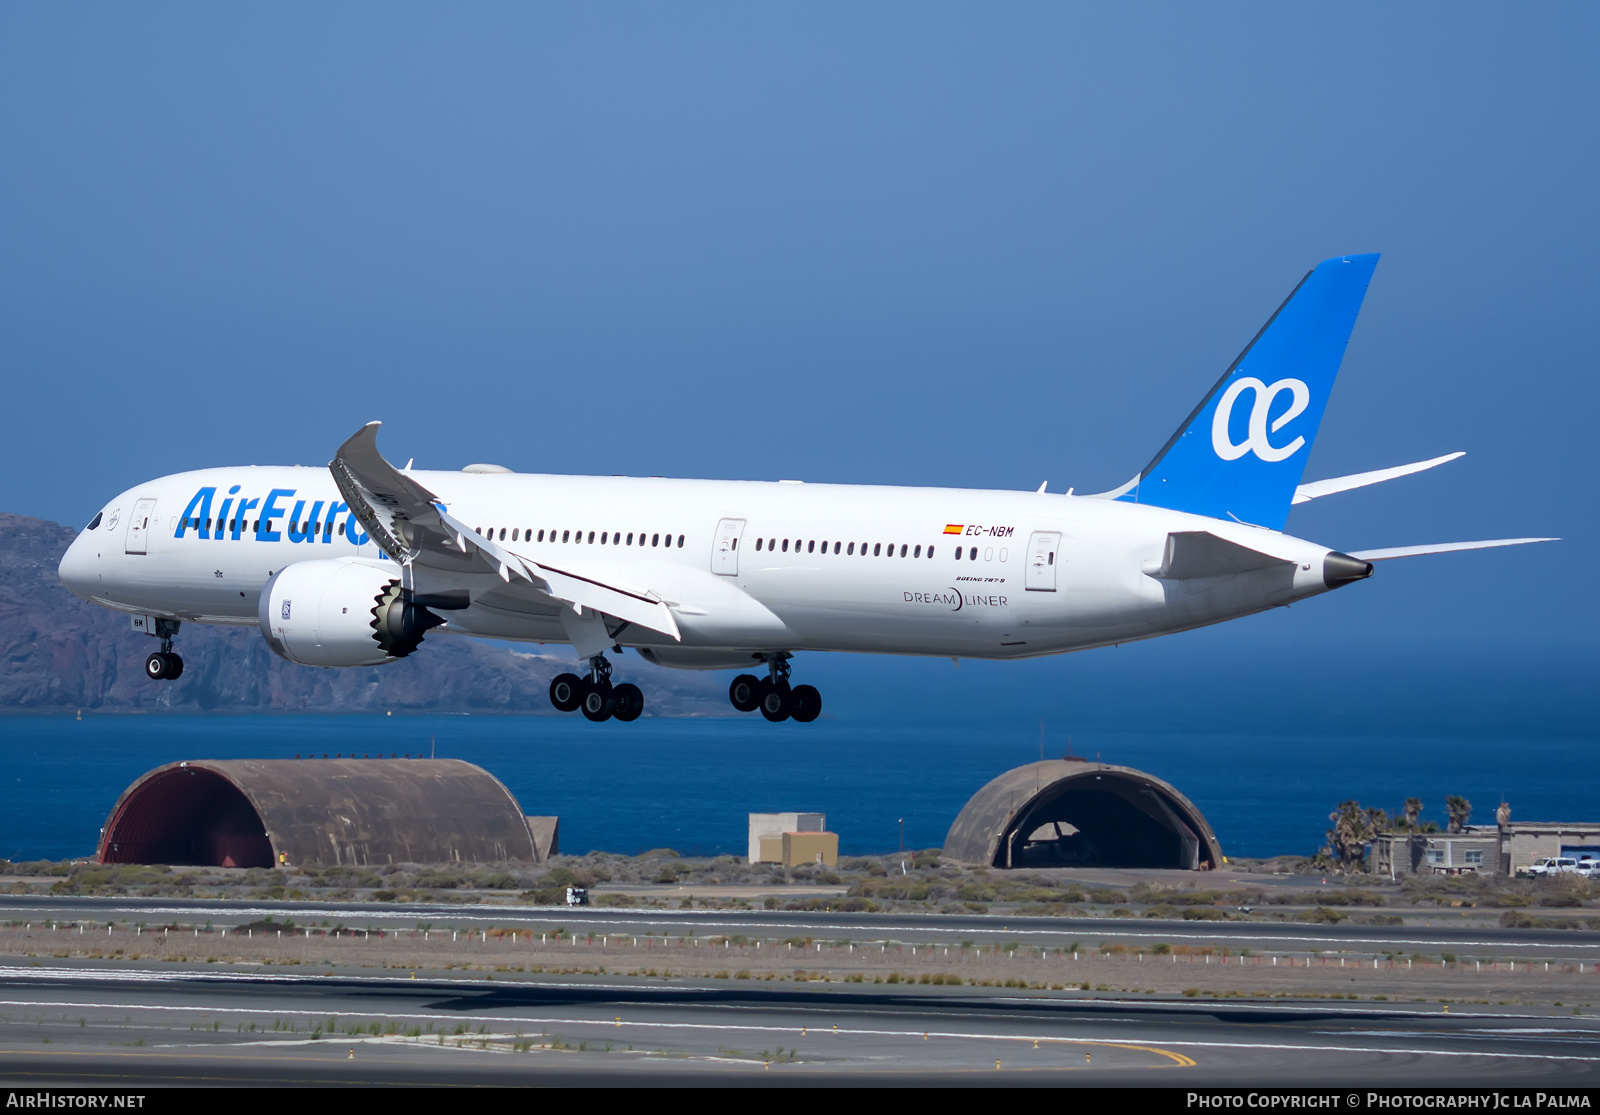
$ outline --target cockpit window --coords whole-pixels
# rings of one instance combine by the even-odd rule
[[[97,513],[85,529],[88,531],[94,530],[98,527],[102,520],[103,512],[97,512]]]

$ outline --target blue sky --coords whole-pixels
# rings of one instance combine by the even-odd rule
[[[1480,724],[1486,700],[1510,723],[1539,715],[1593,733],[1596,605],[1583,572],[1596,542],[1592,485],[1596,391],[1598,11],[1591,5],[496,5],[9,5],[0,11],[0,357],[11,419],[0,449],[13,511],[80,523],[110,494],[150,475],[221,463],[320,463],[361,422],[382,417],[389,454],[435,468],[488,460],[527,470],[1103,490],[1140,468],[1309,266],[1335,253],[1384,252],[1307,472],[1312,479],[1466,449],[1468,457],[1431,474],[1297,508],[1288,529],[1342,548],[1525,534],[1563,535],[1556,546],[1389,564],[1375,580],[1298,608],[1152,647],[977,673],[1017,717],[1117,711],[1155,691],[1228,717],[1270,705],[1311,720],[1358,696],[1376,718],[1380,693]],[[816,666],[846,707],[948,700],[935,664],[842,661]]]

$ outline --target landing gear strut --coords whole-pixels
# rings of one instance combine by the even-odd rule
[[[613,668],[604,655],[596,655],[588,660],[589,676],[583,677],[569,673],[558,675],[550,685],[550,697],[553,707],[562,712],[581,711],[585,718],[594,722],[601,722],[613,717],[626,723],[635,720],[642,714],[644,703],[642,691],[633,683],[611,684],[610,677]]]
[[[161,650],[148,656],[145,665],[147,677],[151,680],[175,680],[182,675],[184,663],[181,657],[172,651],[173,637],[179,628],[179,621],[170,621],[158,618],[154,621],[156,630],[152,633],[161,638]]]
[[[791,686],[788,679],[791,671],[788,652],[780,652],[764,659],[770,673],[767,679],[748,674],[738,675],[730,685],[729,698],[734,707],[740,712],[759,711],[768,721],[777,722],[791,718],[800,722],[811,722],[820,715],[822,703],[819,691],[811,685]]]

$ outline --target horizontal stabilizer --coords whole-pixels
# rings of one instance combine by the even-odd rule
[[[1427,470],[1460,458],[1465,452],[1459,451],[1425,461],[1301,484],[1296,489],[1291,502],[1296,505],[1322,497],[1375,484]]]
[[[1561,540],[1557,538],[1522,538],[1487,540],[1385,548],[1353,552],[1350,556],[1364,561],[1375,562],[1424,555],[1503,547]]]
[[[1159,580],[1187,580],[1249,573],[1294,563],[1232,542],[1205,531],[1171,532],[1167,538],[1163,560],[1157,568],[1145,568],[1146,575]]]

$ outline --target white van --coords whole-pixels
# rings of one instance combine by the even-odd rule
[[[1546,857],[1532,865],[1529,869],[1530,875],[1541,876],[1578,873],[1578,860],[1568,857]]]

